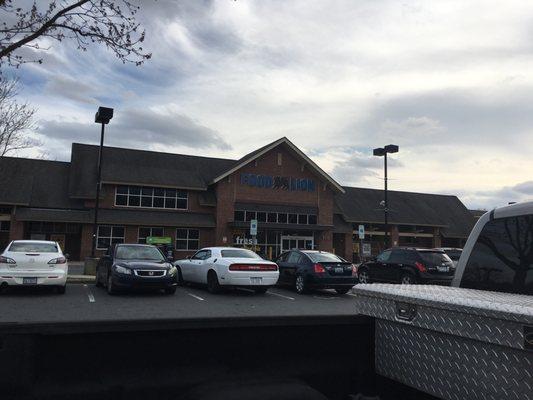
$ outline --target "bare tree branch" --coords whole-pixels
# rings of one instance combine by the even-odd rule
[[[90,44],[103,44],[115,54],[123,63],[130,62],[139,65],[151,57],[151,53],[146,53],[142,47],[145,36],[145,32],[135,18],[139,8],[129,0],[80,0],[76,1],[62,0],[50,0],[46,8],[39,8],[35,0],[29,10],[14,6],[14,0],[0,0],[0,17],[10,15],[15,22],[9,24],[5,22],[0,22],[0,67],[5,63],[17,67],[24,63],[31,62],[42,62],[42,58],[36,59],[28,59],[17,53],[20,48],[29,47],[45,51],[49,48],[39,47],[38,39],[43,38],[49,38],[60,42],[64,40],[74,40],[79,50],[86,50]]]
[[[36,111],[26,103],[18,103],[15,99],[18,93],[18,80],[8,80],[4,78],[0,78],[0,157],[5,156],[7,153],[36,146],[38,142],[27,135],[28,131],[35,127],[33,119]]]

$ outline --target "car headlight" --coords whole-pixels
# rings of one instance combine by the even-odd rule
[[[119,265],[116,265],[114,268],[116,273],[122,274],[126,274],[131,275],[132,273],[131,269],[126,268]]]
[[[174,266],[172,266],[168,271],[168,275],[172,276],[176,275],[177,272],[177,268]]]

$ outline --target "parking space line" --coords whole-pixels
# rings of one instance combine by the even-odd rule
[[[198,299],[196,300],[204,301],[205,299],[201,297],[187,291],[186,292],[187,294],[192,297]]]
[[[84,284],[85,289],[87,293],[88,298],[90,303],[94,303],[95,301],[94,295],[92,293],[88,287],[88,285],[86,284]]]
[[[275,292],[269,291],[267,291],[266,294],[268,295],[272,295],[276,296],[289,300],[295,300],[295,298],[288,296],[283,295]]]

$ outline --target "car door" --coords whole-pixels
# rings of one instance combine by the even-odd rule
[[[200,259],[195,270],[195,275],[199,283],[207,284],[207,274],[212,265],[213,258],[211,250],[205,250]]]
[[[369,272],[371,280],[376,281],[385,280],[387,263],[391,255],[391,249],[384,251],[377,256],[375,261],[370,264]]]
[[[403,263],[405,262],[405,254],[406,250],[400,249],[392,249],[390,256],[382,265],[382,275],[381,279],[385,281],[392,282],[400,282],[401,271],[403,267]]]
[[[278,258],[274,261],[277,263],[279,271],[279,277],[278,282],[281,284],[285,284],[289,283],[288,274],[288,268],[287,259],[290,253],[291,252],[286,252],[277,257]]]
[[[206,252],[205,250],[199,250],[189,259],[183,262],[182,272],[183,278],[186,281],[200,283],[199,278],[200,280],[200,274],[198,273],[198,269],[200,266],[204,256],[205,256]]]
[[[291,251],[287,257],[286,268],[287,283],[291,284],[291,285],[295,282],[297,273],[300,266],[300,262],[302,259],[302,254],[297,251]]]

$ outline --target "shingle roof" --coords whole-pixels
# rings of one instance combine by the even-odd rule
[[[234,165],[235,160],[158,152],[110,147],[104,147],[102,167],[102,181],[106,183],[125,183],[141,185],[174,187],[188,189],[206,190],[209,182],[213,177]],[[95,192],[97,168],[98,146],[74,143],[72,146],[71,169],[69,192],[72,197],[83,198],[94,198]]]
[[[83,208],[83,204],[79,200],[69,199],[67,190],[69,177],[70,163],[64,162],[8,157],[0,157],[0,204],[8,204],[25,205],[35,207],[50,207],[51,203],[53,207],[64,208]]]
[[[442,234],[447,237],[467,237],[474,224],[474,219],[469,211],[456,196],[395,191],[389,191],[389,220],[390,224],[429,226],[442,227]],[[380,204],[384,197],[383,190],[348,187],[344,187],[347,193],[336,195],[336,203],[339,210],[343,215],[346,221],[365,223],[383,223],[383,210]]]
[[[207,227],[215,227],[215,220],[212,214],[181,212],[173,212],[140,210],[100,209],[98,216],[99,224],[133,225],[158,226],[166,226]],[[18,207],[15,215],[17,220],[22,221],[43,221],[60,222],[83,223],[92,223],[94,219],[94,215],[93,210],[76,210],[54,209],[22,207]]]

